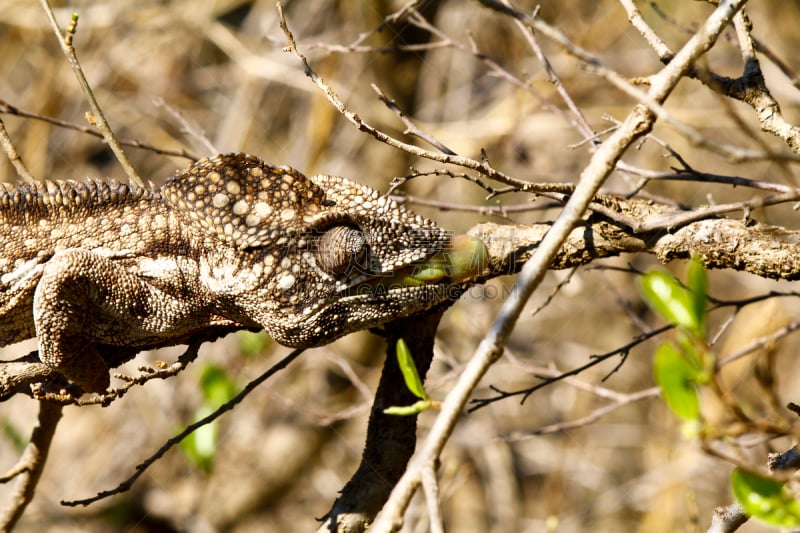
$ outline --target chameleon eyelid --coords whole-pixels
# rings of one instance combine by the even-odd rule
[[[361,229],[352,224],[341,224],[328,228],[316,241],[316,255],[319,265],[328,273],[334,275],[347,274],[355,269],[364,271],[366,269],[368,248],[367,241]]]

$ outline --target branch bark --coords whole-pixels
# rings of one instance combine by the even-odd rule
[[[372,407],[361,464],[327,514],[318,532],[334,531],[344,533],[363,532],[386,501],[393,487],[402,475],[415,449],[417,416],[396,416],[384,414],[386,407],[412,405],[417,399],[406,387],[397,361],[396,342],[402,337],[408,345],[420,376],[424,377],[432,361],[434,338],[440,320],[445,308],[440,307],[422,315],[400,319],[384,326],[387,336],[386,360]]]
[[[54,402],[43,401],[38,404],[40,405],[38,424],[33,430],[30,440],[13,471],[10,476],[16,477],[18,484],[14,493],[7,503],[8,507],[0,515],[0,531],[11,531],[21,516],[34,495],[37,484],[44,468],[57,425],[61,418],[63,406]]]
[[[584,221],[567,235],[563,244],[553,258],[550,268],[561,269],[588,264],[597,259],[618,256],[624,253],[650,253],[665,263],[675,259],[686,259],[698,254],[707,268],[725,268],[748,272],[765,278],[791,280],[800,279],[800,257],[797,253],[797,247],[800,242],[800,231],[762,224],[749,224],[740,220],[717,218],[690,223],[671,232],[665,230],[643,233],[635,233],[614,223],[594,217]],[[489,251],[489,273],[484,279],[518,272],[533,254],[551,227],[551,222],[522,226],[515,226],[484,223],[471,228],[469,234],[484,240]]]
[[[402,523],[402,517],[414,492],[420,483],[423,470],[434,466],[470,396],[472,391],[489,368],[501,356],[505,342],[522,310],[524,304],[543,278],[549,266],[574,228],[578,223],[595,195],[627,148],[651,130],[656,118],[654,113],[642,104],[638,104],[614,133],[600,146],[583,172],[579,182],[561,214],[544,237],[531,258],[523,267],[511,293],[492,326],[442,405],[442,410],[420,450],[399,482],[370,530],[381,533],[398,530]],[[653,77],[648,97],[659,104],[663,102],[697,58],[704,54],[713,44],[723,29],[747,0],[723,1],[668,65]],[[535,28],[535,19],[525,16],[523,22]]]

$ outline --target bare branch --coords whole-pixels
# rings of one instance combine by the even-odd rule
[[[17,108],[0,98],[0,114],[7,114],[44,122],[63,128],[72,130],[87,134],[97,138],[103,139],[103,134],[92,127],[81,125]],[[178,150],[171,150],[165,149],[133,139],[118,139],[119,144],[152,152],[156,154],[180,157],[189,160],[198,160],[198,156],[189,152],[184,149]]]
[[[706,533],[733,533],[742,525],[747,522],[748,518],[742,507],[738,502],[725,507],[720,507],[716,508],[713,515],[711,524]]]
[[[27,182],[32,182],[36,181],[35,179],[25,165],[21,157],[17,151],[5,127],[4,122],[0,118],[0,144],[20,177]]]
[[[306,74],[324,94],[329,101],[339,112],[343,116],[359,130],[372,136],[379,141],[413,155],[447,164],[453,164],[478,171],[490,178],[515,187],[522,192],[547,192],[554,191],[558,192],[571,191],[572,185],[544,183],[534,183],[514,178],[495,169],[485,161],[480,161],[465,157],[429,151],[401,141],[390,136],[375,128],[364,121],[356,114],[349,110],[342,100],[337,96],[335,92],[310,66],[306,58],[297,48],[294,38],[287,25],[283,12],[282,6],[279,1],[278,6],[280,17],[280,25],[286,36],[288,44],[287,51],[291,52],[302,63]]]
[[[444,529],[441,512],[439,505],[439,490],[435,467],[432,466],[424,469],[421,474],[422,483],[428,515],[430,522],[430,529],[431,533],[444,533]]]
[[[429,135],[418,128],[397,105],[395,101],[387,97],[376,84],[371,84],[372,88],[377,94],[379,98],[390,110],[394,112],[407,128],[404,133],[415,136],[423,140],[437,149],[441,152],[448,155],[457,155],[454,151],[450,149],[440,141]]]
[[[42,6],[46,13],[63,52],[67,58],[88,101],[92,112],[89,121],[99,129],[104,139],[115,155],[131,182],[145,188],[145,183],[139,175],[128,158],[110,127],[99,105],[79,63],[72,41],[77,26],[78,14],[73,14],[72,23],[67,32],[63,34],[48,0],[41,0]]]
[[[628,19],[632,26],[638,30],[642,36],[656,53],[663,63],[667,63],[674,57],[674,53],[669,47],[644,20],[641,13],[632,0],[619,0],[628,15]]]
[[[796,243],[800,241],[800,232],[761,224],[749,225],[741,220],[721,219],[710,219],[689,223],[670,232],[658,231],[633,234],[612,223],[601,221],[584,223],[568,235],[561,250],[553,259],[552,268],[568,268],[581,265],[600,258],[617,256],[623,253],[651,253],[664,262],[699,254],[708,268],[729,268],[749,272],[770,279],[800,279],[800,260],[796,252]],[[513,226],[485,223],[471,228],[470,234],[483,239],[489,250],[489,271],[495,274],[515,272],[528,259],[552,226],[548,223],[525,226]]]
[[[579,130],[585,138],[593,137],[595,133],[585,116],[573,99],[569,94],[541,48],[531,27],[525,24],[520,19],[515,19],[515,23],[520,30],[539,61],[544,68],[550,81],[554,86],[574,117]],[[507,7],[511,7],[509,0],[501,0]]]
[[[43,470],[57,426],[62,414],[62,405],[45,401],[40,401],[39,406],[38,425],[34,428],[29,442],[19,459],[10,476],[0,479],[0,483],[8,482],[11,477],[18,478],[19,482],[14,493],[9,500],[9,506],[0,515],[0,530],[5,531],[11,531],[33,497],[39,480]]]
[[[165,442],[161,448],[136,467],[135,473],[113,489],[102,491],[92,497],[77,500],[61,501],[62,505],[71,507],[78,506],[86,506],[94,502],[129,490],[140,476],[154,463],[176,445],[199,428],[212,422],[241,402],[257,387],[276,373],[284,368],[302,353],[305,349],[296,349],[272,366],[259,376],[250,382],[236,395],[207,416],[188,426],[183,430]]]
[[[215,154],[220,152],[204,132],[185,118],[178,110],[168,104],[161,98],[157,98],[153,101],[156,107],[163,109],[172,117],[179,122],[185,132],[191,137],[197,140],[206,150],[210,154]]]
[[[503,346],[521,311],[522,307],[541,280],[558,251],[625,150],[650,130],[656,118],[639,104],[628,116],[621,126],[600,146],[583,172],[574,192],[550,230],[544,237],[531,258],[522,269],[511,293],[502,308],[491,329],[484,338],[459,379],[443,402],[441,411],[423,444],[373,526],[372,531],[382,533],[395,530],[412,496],[420,482],[421,469],[429,467],[439,456],[469,398],[471,392],[488,369],[501,356]],[[742,0],[727,1],[723,0],[702,27],[676,55],[673,61],[653,78],[648,97],[660,103],[665,99],[696,59],[710,48],[725,26],[746,1]],[[526,24],[536,22],[524,17]]]

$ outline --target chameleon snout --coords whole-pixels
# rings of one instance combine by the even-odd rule
[[[466,235],[456,235],[451,238],[449,243],[441,251],[417,266],[407,278],[414,281],[424,283],[433,283],[447,279],[452,282],[459,282],[477,276],[487,268],[489,255],[487,247],[480,239]]]

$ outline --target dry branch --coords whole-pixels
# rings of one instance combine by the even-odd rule
[[[399,530],[404,512],[421,481],[422,471],[433,467],[450,435],[472,392],[488,369],[502,354],[503,347],[525,303],[539,283],[574,227],[579,221],[595,195],[627,148],[652,129],[655,118],[653,113],[639,103],[622,124],[597,150],[581,175],[581,179],[559,217],[543,238],[530,260],[525,263],[510,295],[503,306],[492,327],[478,347],[461,376],[442,404],[442,409],[421,448],[370,530],[381,533]],[[723,1],[668,65],[652,78],[648,98],[661,104],[695,61],[712,46],[723,29],[746,2],[738,0],[729,2]],[[536,20],[525,16],[523,22],[536,26]]]
[[[44,467],[57,426],[62,414],[62,405],[45,401],[40,401],[39,406],[38,424],[33,430],[29,442],[19,459],[16,466],[10,473],[11,477],[16,478],[18,483],[10,498],[6,501],[7,507],[0,515],[0,531],[11,531],[16,523],[21,517],[28,504],[34,496],[35,490]],[[7,476],[1,482],[8,482]]]
[[[631,23],[668,68],[638,85],[602,65],[595,55],[576,46],[562,33],[536,17],[516,11],[507,0],[481,2],[513,18],[551,79],[558,83],[562,98],[573,113],[567,113],[537,94],[529,82],[477,49],[476,41],[461,45],[415,12],[420,0],[410,2],[388,17],[375,30],[361,34],[350,46],[326,46],[327,51],[358,52],[431,51],[447,47],[466,53],[510,84],[534,94],[546,108],[571,124],[585,139],[574,145],[588,150],[600,149],[582,175],[580,186],[527,182],[490,165],[484,153],[482,158],[463,157],[450,148],[450,138],[445,143],[417,127],[422,123],[381,93],[380,98],[406,125],[406,133],[428,142],[436,151],[427,150],[392,137],[351,111],[327,83],[310,68],[282,19],[290,49],[301,62],[308,75],[347,121],[381,142],[412,155],[474,171],[457,177],[481,185],[491,197],[513,190],[543,193],[559,205],[569,201],[568,208],[558,221],[526,225],[481,224],[472,228],[470,233],[484,239],[490,250],[490,264],[482,279],[523,271],[511,302],[498,319],[445,404],[445,409],[401,488],[405,499],[419,483],[425,487],[432,527],[439,527],[436,460],[475,383],[502,352],[506,336],[515,325],[516,316],[546,270],[584,265],[601,258],[628,253],[652,254],[664,262],[697,254],[712,268],[731,268],[771,279],[800,279],[800,260],[795,258],[800,232],[740,220],[720,218],[723,213],[737,210],[745,211],[745,219],[751,209],[798,199],[798,188],[767,181],[695,172],[667,145],[653,138],[683,166],[673,172],[647,171],[619,160],[628,145],[643,137],[657,119],[671,124],[680,134],[697,145],[739,161],[768,158],[785,162],[797,161],[797,128],[784,122],[776,101],[767,92],[754,52],[758,49],[750,34],[750,23],[742,12],[733,19],[746,66],[741,78],[725,79],[695,65],[695,60],[712,44],[717,34],[741,2],[723,2],[715,14],[713,32],[695,34],[693,41],[676,55],[647,24],[633,2],[621,0]],[[747,149],[715,141],[670,114],[663,104],[672,87],[681,77],[694,76],[716,91],[752,104],[764,128],[785,140],[795,153]],[[536,40],[539,36],[557,44],[584,63],[589,70],[640,102],[627,121],[597,135],[559,80]],[[599,196],[594,193],[611,171],[618,170],[641,178],[637,193],[649,180],[691,180],[696,182],[717,182],[733,186],[747,186],[774,194],[765,198],[690,210],[680,208],[677,203]],[[28,390],[30,382],[52,379],[51,369],[30,358],[0,365],[0,398]],[[403,20],[428,31],[440,41],[424,45],[373,48],[361,45],[388,23]],[[655,393],[654,388],[612,399],[616,403],[595,411],[589,417],[543,427],[546,432],[586,424],[607,411]],[[373,484],[360,486],[353,506],[369,503],[369,513],[352,513],[357,527],[364,527],[388,491],[372,493]],[[538,203],[512,206],[474,207],[483,213],[503,214],[537,208]],[[406,200],[444,209],[464,209],[458,203],[406,197]],[[736,354],[763,347],[779,337],[765,335]],[[385,440],[368,440],[365,457],[387,451],[379,449]],[[388,516],[393,528],[402,515],[403,500],[392,502],[395,513]],[[414,172],[408,178],[438,173],[456,178],[454,171]],[[168,375],[175,369],[160,370],[143,377],[141,381]],[[497,191],[482,180],[496,180],[510,186]],[[413,447],[413,432],[402,444],[406,452]],[[230,31],[215,20],[213,32]],[[795,331],[797,321],[780,332]],[[336,503],[343,516],[351,510]],[[13,162],[16,151],[6,150]],[[711,18],[703,30],[712,30]],[[140,384],[140,380],[131,380],[128,385]]]
[[[749,224],[739,220],[714,218],[690,223],[669,232],[665,230],[637,233],[608,221],[593,219],[587,220],[571,231],[551,263],[552,268],[568,268],[587,264],[598,259],[617,256],[626,253],[643,253],[652,254],[665,263],[675,259],[686,259],[697,254],[708,268],[723,268],[744,271],[766,278],[791,280],[800,279],[800,257],[796,251],[800,240],[800,232],[762,224]],[[550,223],[516,226],[485,223],[471,229],[470,234],[484,240],[489,248],[491,276],[514,273],[529,259],[552,226]]]
[[[131,182],[145,188],[145,184],[123,150],[113,131],[110,127],[101,108],[96,99],[93,91],[84,74],[72,43],[77,25],[78,15],[73,13],[72,22],[67,31],[63,33],[48,0],[41,0],[41,4],[49,19],[60,46],[68,61],[90,105],[92,112],[90,122],[97,126],[106,142],[113,152]]]

